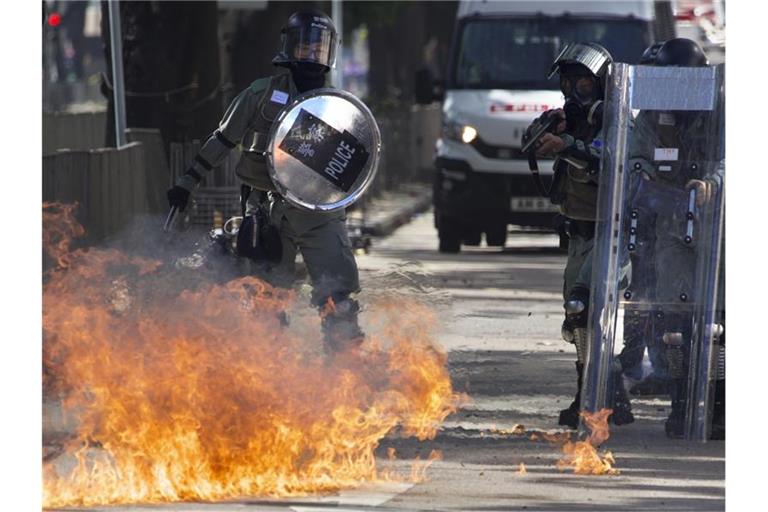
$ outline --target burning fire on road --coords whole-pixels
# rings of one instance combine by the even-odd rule
[[[538,431],[530,433],[529,440],[534,441],[544,440],[561,448],[563,455],[556,465],[561,472],[571,468],[575,474],[586,475],[619,475],[619,470],[614,467],[615,461],[611,451],[606,451],[601,455],[597,450],[609,437],[608,419],[612,413],[612,409],[606,408],[594,413],[583,410],[580,414],[590,433],[586,439],[573,441],[571,432],[544,432]]]
[[[292,314],[305,308],[295,293],[247,276],[224,282],[202,280],[192,287],[179,287],[172,264],[114,249],[73,249],[72,238],[83,234],[69,205],[44,205],[44,248],[53,267],[44,274],[43,317],[44,343],[44,388],[47,398],[61,400],[63,413],[74,427],[61,455],[44,462],[44,507],[57,507],[105,504],[220,500],[248,496],[284,497],[337,490],[391,477],[378,471],[374,451],[385,436],[394,432],[423,440],[433,438],[441,422],[457,408],[460,398],[451,386],[444,355],[433,338],[434,315],[428,307],[402,298],[369,305],[372,324],[363,347],[330,357],[323,353],[317,314]],[[412,475],[423,479],[423,464]]]
[[[564,456],[556,465],[561,470],[572,468],[575,474],[590,475],[619,475],[619,470],[614,467],[615,461],[610,450],[601,456],[596,449],[609,438],[608,418],[613,411],[607,408],[593,413],[582,411],[580,414],[590,433],[586,440],[571,441],[570,439],[566,440],[562,446]]]

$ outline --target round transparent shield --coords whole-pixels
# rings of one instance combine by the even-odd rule
[[[360,198],[373,181],[378,165],[381,147],[381,136],[377,123],[367,106],[360,99],[345,91],[326,88],[311,91],[299,96],[279,114],[270,133],[267,154],[270,176],[276,188],[290,203],[309,210],[330,212],[348,207]]]

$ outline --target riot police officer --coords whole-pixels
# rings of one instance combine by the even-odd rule
[[[222,163],[229,152],[240,144],[242,148],[242,155],[236,167],[236,174],[243,183],[241,200],[244,206],[244,220],[238,238],[238,251],[250,257],[248,248],[257,245],[248,237],[259,236],[252,227],[255,219],[265,211],[279,234],[267,251],[279,259],[278,274],[292,280],[297,250],[301,252],[312,283],[312,303],[322,311],[322,323],[326,348],[332,352],[359,344],[364,338],[357,321],[358,303],[349,296],[359,290],[358,270],[345,224],[346,215],[344,210],[328,213],[303,210],[288,203],[276,190],[270,179],[265,152],[271,127],[279,112],[297,95],[324,86],[327,72],[333,67],[337,48],[337,32],[331,19],[320,11],[311,9],[297,12],[290,16],[282,30],[280,50],[271,62],[282,69],[275,75],[258,79],[237,95],[226,111],[218,127],[202,146],[188,170],[167,193],[170,205],[182,211],[205,174]],[[266,195],[268,199],[266,206],[261,202]]]
[[[633,172],[639,176],[634,192],[639,217],[653,228],[652,262],[655,279],[653,302],[666,305],[653,313],[653,330],[660,333],[669,382],[671,411],[665,423],[665,431],[669,437],[683,437],[686,413],[688,373],[690,366],[692,330],[692,309],[686,303],[697,292],[695,270],[697,263],[696,242],[688,233],[694,222],[687,211],[704,204],[709,200],[710,186],[702,177],[710,174],[704,167],[705,162],[718,160],[720,155],[710,155],[711,145],[705,136],[709,113],[693,111],[649,111],[640,111],[634,122],[630,161]],[[697,43],[684,37],[665,41],[658,49],[653,66],[699,67],[709,65],[706,56]],[[724,435],[724,336],[716,348],[722,361],[716,381],[714,437]],[[674,160],[660,162],[655,155],[668,147],[674,153]]]
[[[578,427],[584,364],[588,348],[586,331],[591,277],[592,252],[595,224],[599,167],[602,147],[602,105],[605,92],[605,79],[612,58],[609,52],[597,43],[571,43],[564,48],[551,67],[550,77],[559,74],[560,86],[566,100],[562,109],[546,112],[529,127],[528,134],[552,115],[559,116],[560,121],[551,134],[547,133],[539,140],[535,155],[555,157],[554,167],[555,175],[550,192],[550,200],[558,205],[564,220],[565,231],[569,238],[567,263],[564,273],[564,285],[563,289],[565,316],[562,329],[563,338],[576,346],[577,394],[569,407],[560,411],[559,424],[574,428]],[[629,402],[624,388],[620,368],[614,370],[612,398],[614,412],[610,418],[617,426],[634,421]]]
[[[648,310],[628,304],[625,309],[624,322],[624,347],[619,357],[626,376],[637,382],[629,390],[632,395],[662,395],[666,393],[667,387],[666,365],[662,348],[661,333],[656,328],[655,315]],[[643,281],[637,288],[643,290],[652,290],[655,286],[655,272],[652,258],[654,231],[651,222],[642,222],[638,228],[642,233],[636,233],[637,244],[634,251],[630,253],[633,281]],[[639,60],[639,65],[654,65],[659,50],[664,41],[654,43],[645,50]],[[633,206],[637,211],[644,210],[644,206],[637,196],[637,192],[642,190],[642,176],[633,176],[629,202],[637,202]],[[653,371],[643,378],[642,362],[646,346]],[[650,218],[652,211],[643,211],[643,217]]]

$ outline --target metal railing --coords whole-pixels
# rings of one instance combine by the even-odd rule
[[[147,190],[150,177],[147,172],[144,147],[141,142],[132,142],[120,148],[104,148],[81,151],[64,150],[43,157],[43,201],[56,201],[68,203],[78,203],[77,217],[86,229],[86,239],[95,242],[116,233],[137,215],[148,212]]]
[[[396,190],[403,184],[419,181],[429,181],[431,177],[434,145],[440,131],[440,110],[438,105],[424,107],[418,106],[409,110],[389,112],[375,115],[382,133],[383,149],[377,176],[368,192],[353,207],[363,209],[369,201],[385,191]],[[204,182],[195,195],[195,203],[190,215],[190,223],[210,227],[216,211],[226,217],[240,214],[239,193],[240,184],[234,172],[240,153],[235,149],[222,165],[207,175]],[[169,156],[172,181],[185,172],[200,148],[200,141],[181,143],[171,143]]]

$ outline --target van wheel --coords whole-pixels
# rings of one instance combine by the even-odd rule
[[[460,253],[461,237],[460,231],[456,223],[442,216],[438,224],[439,248],[439,252],[444,253]]]
[[[486,230],[486,241],[488,246],[499,247],[504,247],[506,242],[507,236],[507,224],[497,224],[499,225],[494,225],[487,229]]]
[[[482,233],[481,229],[473,227],[466,228],[463,236],[462,241],[465,245],[472,246],[477,246],[481,245]]]

